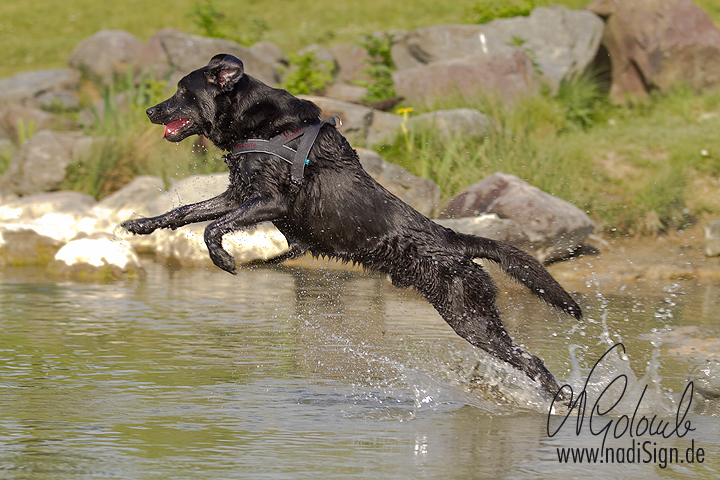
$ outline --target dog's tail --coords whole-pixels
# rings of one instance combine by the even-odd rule
[[[563,311],[579,320],[582,316],[582,312],[579,306],[541,264],[534,257],[515,247],[492,239],[457,233],[459,242],[464,248],[465,254],[477,258],[484,258],[492,261],[497,264],[510,276],[525,286],[540,298],[549,304]]]

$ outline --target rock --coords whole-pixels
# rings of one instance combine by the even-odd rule
[[[194,175],[173,182],[169,190],[158,195],[155,195],[148,204],[149,212],[148,214],[152,216],[159,215],[179,206],[191,204],[210,199],[220,194],[226,190],[229,184],[229,172],[204,175]],[[124,188],[131,188],[131,184]]]
[[[720,256],[720,218],[709,223],[704,230],[704,254],[709,257]]]
[[[163,29],[150,39],[145,49],[138,57],[137,66],[144,68],[151,69],[157,72],[167,71],[166,65],[170,65],[170,71],[175,72],[169,83],[174,84],[181,78],[191,72],[206,65],[213,56],[219,53],[232,54],[243,61],[245,72],[271,86],[277,84],[280,80],[275,58],[265,58],[262,53],[263,49],[255,49],[244,47],[236,43],[215,38],[210,38],[187,34],[173,29]]]
[[[66,167],[73,162],[78,160],[83,155],[89,154],[93,139],[83,135],[79,132],[55,132],[48,130],[43,130],[31,137],[21,148],[17,155],[12,158],[5,173],[0,181],[0,190],[6,194],[11,193],[19,196],[56,190],[61,186],[66,177]]]
[[[144,273],[139,257],[127,241],[107,233],[96,233],[85,238],[72,240],[60,249],[49,266],[49,271],[55,275],[65,276],[83,280],[102,280],[120,278],[129,275],[136,275]]]
[[[304,55],[307,53],[312,53],[315,59],[319,62],[329,62],[332,66],[331,72],[337,71],[337,66],[335,57],[331,50],[321,46],[317,44],[312,44],[305,47],[298,51],[298,55]]]
[[[356,85],[352,85],[344,83],[333,83],[325,89],[324,95],[329,98],[346,102],[359,103],[368,95],[368,89],[364,87]]]
[[[485,25],[441,25],[417,29],[397,38],[392,48],[392,54],[398,70],[411,69],[435,62],[464,57],[476,57],[481,54],[492,55],[510,45],[518,46],[530,52],[531,57],[554,91],[559,87],[560,82],[584,71],[591,63],[597,53],[604,26],[602,20],[591,12],[552,7],[534,9],[530,16],[495,20]]]
[[[522,95],[526,95],[536,91],[539,86],[539,80],[531,60],[522,49],[506,46],[488,52],[466,57],[462,57],[436,61],[417,67],[396,71],[393,75],[396,93],[409,101],[431,105],[440,97],[460,94],[469,97],[482,93],[493,95],[497,94],[503,99],[510,102]]]
[[[698,90],[720,86],[720,31],[714,24],[706,12],[689,0],[631,0],[620,2],[609,0],[597,0],[586,7],[591,11],[603,17],[606,23],[602,43],[609,55],[612,80],[610,95],[615,101],[622,101],[627,93],[642,98],[650,90],[655,88],[667,92],[673,85],[684,83]]]
[[[74,130],[78,128],[77,124],[67,118],[52,114],[37,108],[17,104],[6,109],[0,112],[0,126],[8,135],[19,143],[21,139],[25,140],[33,132],[38,132],[44,130]]]
[[[86,126],[91,126],[97,124],[102,124],[105,118],[106,108],[107,104],[106,100],[102,99],[97,101],[90,107],[83,109],[80,113],[79,120],[81,125]],[[123,92],[114,96],[110,103],[112,106],[111,114],[114,113],[126,116],[130,108],[137,108],[132,105],[127,92]]]
[[[441,197],[440,188],[430,180],[414,176],[399,166],[386,162],[375,152],[361,148],[356,149],[363,167],[374,179],[389,191],[424,215],[431,217],[437,208]]]
[[[314,96],[299,96],[311,101],[320,107],[324,117],[339,115],[343,123],[341,130],[342,134],[352,143],[370,146],[395,142],[404,118],[400,115],[385,112],[360,105],[331,98]],[[456,135],[469,136],[484,136],[495,127],[494,120],[476,110],[462,108],[451,110],[442,110],[410,117],[407,122],[408,128],[425,129],[435,129],[442,137],[451,138]]]
[[[357,45],[349,44],[341,44],[332,47],[330,49],[338,66],[338,71],[336,77],[337,82],[350,84],[355,81],[368,80],[368,76],[363,71],[369,67],[369,63],[370,57],[365,49]]]
[[[449,201],[440,214],[440,218],[452,218],[476,216],[488,213],[495,213],[502,219],[510,219],[522,226],[531,243],[533,252],[540,261],[548,262],[565,258],[583,244],[588,235],[594,230],[594,224],[583,211],[571,204],[544,192],[513,175],[497,172],[466,189]]]
[[[71,69],[46,70],[23,72],[8,78],[0,79],[0,110],[10,105],[21,104],[28,106],[37,106],[37,100],[45,94],[52,92],[74,92],[79,88],[80,80],[80,73]]]
[[[0,158],[11,159],[15,155],[18,150],[13,141],[8,138],[0,138]],[[4,197],[1,188],[0,191],[0,203],[2,203]]]
[[[160,177],[148,176],[138,176],[130,183],[111,195],[103,199],[93,207],[92,213],[98,220],[97,229],[108,232],[113,232],[119,222],[138,216],[150,216],[149,203],[164,192],[164,182]]]
[[[169,77],[171,73],[177,73],[174,66],[170,64],[170,59],[163,45],[161,40],[166,33],[176,31],[171,29],[164,29],[159,31],[148,40],[143,49],[138,55],[135,60],[134,66],[135,70],[144,74],[148,74],[157,79],[165,79]],[[170,86],[175,86],[171,82]]]
[[[531,251],[532,245],[522,226],[510,219],[501,219],[495,214],[484,214],[479,216],[453,219],[434,219],[435,222],[460,233],[469,234],[492,239],[504,242],[524,250]]]
[[[415,116],[408,119],[409,128],[413,129],[428,130],[432,130],[439,136],[445,139],[451,139],[458,136],[465,137],[483,137],[496,128],[496,125],[493,119],[474,109],[462,108],[450,110],[440,110]]]
[[[49,91],[41,94],[35,98],[35,104],[41,109],[49,111],[61,111],[70,112],[80,110],[81,103],[77,93],[70,91]]]
[[[35,230],[6,230],[0,226],[0,267],[7,266],[48,265],[63,244],[59,240],[38,234]]]
[[[99,80],[106,84],[110,84],[116,76],[123,75],[135,62],[144,47],[143,43],[133,35],[123,30],[102,30],[85,39],[75,47],[68,60],[68,66],[75,68],[91,78]]]
[[[263,42],[259,42],[249,47],[249,49],[268,62],[275,67],[278,71],[288,65],[288,59],[277,45],[272,42],[265,41]]]
[[[300,95],[299,97],[311,101],[320,107],[324,118],[338,114],[343,124],[340,131],[352,144],[359,144],[371,146],[394,140],[402,122],[402,116],[388,113],[353,103],[317,96]]]
[[[384,143],[393,143],[396,139],[403,120],[402,116],[385,112],[375,109],[371,109],[372,115],[371,122],[368,128],[365,140],[367,146],[372,146]]]
[[[65,244],[79,234],[90,234],[95,232],[98,220],[92,213],[92,209],[97,202],[91,197],[77,192],[64,191],[58,192],[29,195],[0,205],[0,228],[3,232],[10,231],[32,230],[43,236],[51,238]]]
[[[374,111],[367,107],[348,102],[345,102],[324,97],[303,95],[297,97],[311,101],[322,109],[322,116],[325,118],[335,115],[339,116],[343,124],[340,130],[343,135],[346,136],[351,143],[356,142],[364,142],[367,137],[368,131],[373,119]]]
[[[710,358],[703,363],[694,367],[689,377],[689,381],[693,381],[693,386],[704,398],[715,398],[720,397],[720,360],[714,358]]]

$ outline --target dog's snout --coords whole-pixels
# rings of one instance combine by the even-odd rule
[[[153,116],[157,109],[157,106],[155,106],[148,108],[146,111],[147,116],[148,116],[151,120]]]

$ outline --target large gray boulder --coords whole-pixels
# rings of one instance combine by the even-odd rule
[[[125,74],[133,65],[144,46],[138,38],[126,31],[120,30],[102,30],[80,42],[71,53],[67,62],[70,67],[78,70],[91,78],[99,80],[107,84],[111,83],[116,76]]]
[[[439,206],[441,195],[439,186],[430,180],[415,176],[411,174],[401,167],[384,161],[376,152],[358,147],[357,152],[363,167],[376,181],[396,196],[426,216],[431,217]]]
[[[322,109],[322,117],[329,117],[337,114],[343,123],[339,131],[352,143],[360,142],[364,143],[367,137],[369,128],[372,123],[374,114],[375,113],[373,109],[358,104],[320,96],[300,95],[298,97],[312,102]]]
[[[597,0],[586,7],[604,18],[606,22],[602,42],[608,53],[612,72],[611,98],[621,102],[627,94],[643,97],[652,89],[667,91],[674,85],[684,83],[699,90],[720,87],[720,31],[705,11],[690,0],[629,0],[620,2],[612,0]]]
[[[411,69],[437,62],[455,58],[476,57],[483,55],[493,55],[511,45],[527,50],[543,76],[555,91],[563,79],[568,79],[587,68],[596,56],[603,32],[603,21],[592,12],[555,8],[535,8],[530,16],[496,20],[484,25],[441,25],[417,29],[397,38],[392,48],[392,54],[398,70]]]
[[[482,93],[499,96],[506,101],[511,102],[521,96],[530,94],[538,90],[540,83],[532,61],[522,49],[508,46],[504,46],[488,52],[466,57],[458,57],[435,61],[413,68],[396,71],[392,76],[397,95],[411,101],[433,106],[438,97],[451,97],[458,94],[469,97]]]
[[[79,88],[80,80],[80,73],[72,69],[54,69],[46,70],[23,72],[7,78],[0,79],[0,110],[12,105],[21,104],[28,106],[36,106],[47,101],[47,95],[75,92]]]
[[[150,69],[160,76],[171,73],[172,77],[169,83],[173,84],[192,71],[205,66],[214,55],[221,53],[232,54],[243,61],[245,72],[269,85],[275,85],[281,80],[278,69],[281,58],[278,54],[268,55],[269,47],[265,44],[261,45],[255,49],[251,47],[245,47],[230,41],[187,34],[174,29],[163,29],[155,34],[148,42],[137,58],[136,67]]]
[[[354,103],[318,96],[299,95],[299,97],[311,101],[321,108],[323,117],[329,117],[333,115],[338,115],[342,122],[341,133],[353,144],[357,144],[371,146],[394,140],[399,130],[403,120],[402,116],[389,113]]]
[[[369,66],[370,57],[367,51],[363,48],[357,45],[351,44],[340,44],[330,48],[338,67],[338,71],[336,77],[337,82],[350,84],[355,81],[362,80],[369,80],[365,71]]]
[[[66,177],[66,167],[84,155],[88,155],[94,141],[92,137],[85,136],[79,132],[58,132],[47,130],[43,130],[31,137],[11,160],[7,170],[0,181],[0,190],[5,194],[26,195],[56,190],[60,188]]]
[[[8,137],[15,139],[19,143],[26,140],[26,136],[30,135],[32,131],[37,132],[44,130],[56,130],[61,131],[76,130],[78,127],[76,123],[68,118],[50,113],[41,109],[21,104],[17,104],[8,107],[4,110],[0,110],[0,130],[4,131]]]
[[[564,258],[583,245],[586,239],[594,230],[594,224],[584,211],[571,204],[544,192],[513,175],[497,172],[469,187],[453,198],[447,203],[440,214],[440,218],[451,218],[470,217],[493,213],[502,219],[510,219],[522,226],[531,243],[532,253],[541,261],[548,262]]]

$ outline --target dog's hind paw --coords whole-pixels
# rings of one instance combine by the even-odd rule
[[[237,273],[235,261],[233,256],[223,249],[209,249],[210,257],[214,264],[218,267],[234,275]]]

